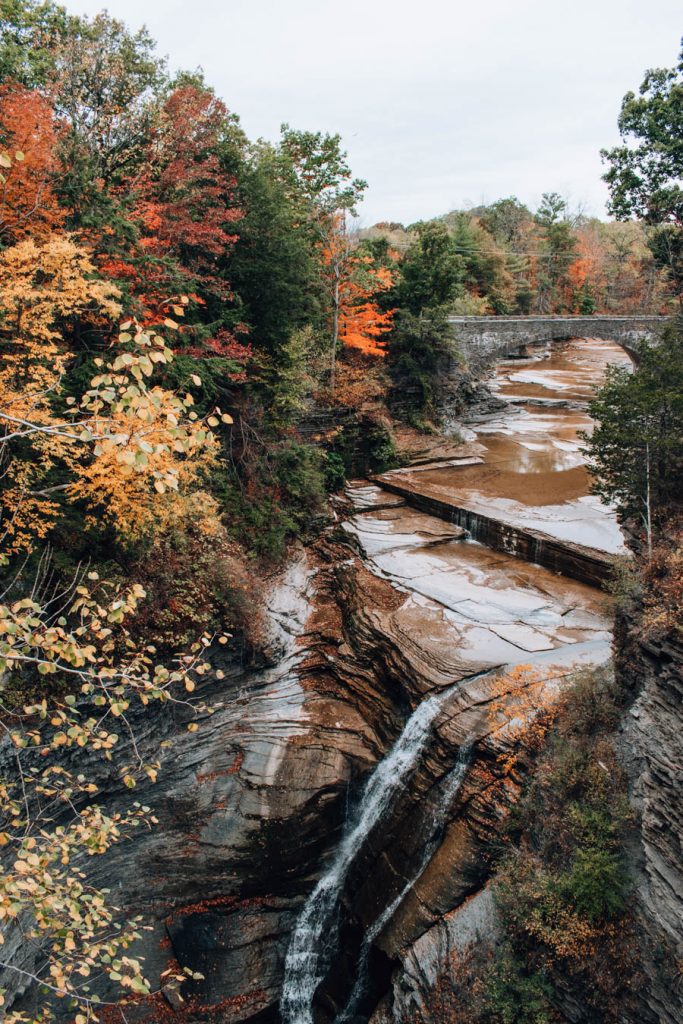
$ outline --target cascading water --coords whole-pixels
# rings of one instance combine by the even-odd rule
[[[328,967],[332,951],[324,940],[339,901],[351,865],[373,827],[378,823],[396,795],[403,787],[417,763],[429,737],[432,724],[452,690],[449,688],[421,703],[408,720],[402,733],[389,753],[377,766],[365,786],[358,807],[351,817],[330,865],[324,873],[308,898],[296,923],[285,960],[285,971],[280,1007],[283,1024],[313,1024],[312,1007],[314,994]]]
[[[446,817],[454,799],[463,783],[471,758],[471,746],[461,747],[456,764],[449,776],[439,796],[432,820],[432,830],[425,845],[422,857],[416,870],[397,896],[385,909],[366,932],[359,952],[356,979],[347,1003],[343,1010],[335,1018],[334,1024],[346,1024],[356,1013],[367,987],[368,979],[369,956],[372,945],[392,918],[418,879],[427,867],[439,844]]]

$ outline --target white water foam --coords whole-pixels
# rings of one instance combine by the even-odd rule
[[[360,948],[357,964],[356,980],[346,1005],[335,1019],[334,1024],[344,1024],[354,1017],[367,987],[369,968],[369,956],[372,945],[392,918],[408,894],[427,867],[439,845],[445,820],[452,803],[462,784],[471,760],[471,746],[461,747],[456,764],[448,777],[438,800],[432,819],[432,830],[425,845],[422,857],[417,868],[395,899],[388,905],[367,931]]]
[[[325,941],[351,865],[373,827],[378,823],[396,795],[403,787],[417,763],[429,737],[434,720],[451,692],[450,688],[421,703],[408,720],[402,733],[389,753],[377,766],[368,780],[357,808],[349,822],[331,863],[309,896],[295,925],[286,957],[284,979],[280,1007],[283,1024],[313,1024],[312,1007],[314,994],[328,967]]]

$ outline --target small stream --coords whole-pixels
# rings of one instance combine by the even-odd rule
[[[599,590],[465,538],[461,530],[396,500],[387,504],[387,493],[367,484],[348,491],[357,513],[344,525],[362,547],[368,567],[407,595],[394,620],[405,642],[416,645],[427,665],[432,661],[441,686],[417,705],[391,750],[370,775],[328,865],[301,910],[288,946],[280,1009],[283,1024],[314,1024],[314,996],[338,953],[338,917],[352,867],[369,836],[405,792],[430,743],[437,718],[462,682],[533,660],[550,674],[560,666],[603,664],[610,657],[611,605]],[[505,361],[498,369],[493,387],[509,407],[476,428],[481,464],[399,472],[423,491],[456,492],[474,506],[518,519],[531,517],[551,535],[572,539],[611,553],[621,549],[621,538],[612,512],[590,495],[577,431],[591,429],[585,406],[607,363],[628,358],[611,343],[578,341],[561,346],[543,359],[536,351],[526,360]],[[334,1024],[364,1019],[358,1010],[367,991],[370,950],[396,914],[437,851],[454,800],[465,779],[473,752],[466,742],[455,752],[452,767],[438,783],[434,808],[421,853],[398,892],[365,930],[345,1004],[338,1010]]]

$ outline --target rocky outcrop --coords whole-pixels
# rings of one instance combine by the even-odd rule
[[[485,885],[470,898],[446,913],[414,942],[401,949],[398,954],[398,964],[393,973],[389,990],[381,999],[371,1017],[370,1024],[413,1024],[418,1013],[422,1020],[430,1020],[434,1015],[434,1005],[439,999],[438,993],[443,984],[454,994],[455,973],[467,962],[473,949],[484,955],[496,945],[501,933],[498,917],[490,886]]]
[[[85,865],[92,883],[111,888],[111,898],[128,917],[140,913],[149,927],[137,948],[154,989],[162,988],[161,974],[174,962],[201,972],[206,980],[183,987],[183,1020],[242,1021],[267,1012],[273,1016],[280,991],[284,953],[293,918],[323,858],[336,841],[350,789],[379,758],[400,726],[401,698],[378,678],[371,657],[356,656],[343,641],[340,610],[329,595],[333,566],[303,555],[292,563],[282,579],[271,581],[266,598],[269,632],[260,666],[243,662],[238,646],[217,659],[200,695],[215,709],[189,734],[182,709],[151,709],[134,721],[141,756],[161,761],[158,784],[140,783],[132,796],[106,761],[96,761],[87,769],[112,808],[125,807],[134,799],[151,808],[159,824],[139,831],[101,857],[88,859]],[[126,1009],[126,1020],[158,1020],[159,996]],[[7,970],[3,980],[22,1006],[21,987]],[[3,959],[16,962],[21,951],[7,942]],[[30,1006],[33,993],[23,999]]]
[[[680,728],[680,711],[683,694],[683,646],[674,640],[642,642],[634,639],[633,622],[622,621],[618,636],[618,671],[621,685],[631,689],[632,698],[616,737],[617,749],[630,777],[634,821],[628,853],[640,951],[640,974],[635,993],[614,1009],[623,1024],[676,1024],[683,1019],[683,989],[681,967],[683,948],[683,815],[680,808],[683,750]],[[407,934],[393,938],[390,930],[385,937],[394,967],[388,987],[371,1017],[371,1024],[428,1024],[450,1020],[448,1008],[458,1003],[458,979],[485,955],[500,935],[495,905],[486,885],[463,902],[457,884],[452,890],[456,903],[415,938]],[[557,990],[557,1008],[565,1020],[578,1024],[593,1019],[581,1000],[581,993]]]
[[[645,976],[639,1020],[651,1020],[661,1024],[676,1024],[683,1019],[683,735],[681,729],[681,709],[683,705],[683,644],[674,640],[637,642],[629,638],[627,624],[622,622],[619,667],[622,676],[638,695],[625,720],[622,735],[622,754],[630,773],[633,804],[638,816],[638,837],[632,853],[632,871],[636,880],[639,921],[642,929]]]
[[[382,758],[415,708],[439,694],[439,708],[422,755],[387,812],[365,838],[345,881],[338,916],[340,931],[335,962],[316,999],[320,1020],[330,1019],[350,998],[360,958],[367,953],[371,983],[361,994],[366,1018],[387,987],[400,952],[479,888],[483,875],[481,852],[518,791],[518,783],[501,769],[501,756],[511,751],[515,737],[493,727],[491,658],[463,660],[456,631],[435,601],[415,598],[364,564],[349,547],[329,540],[292,564],[283,578],[272,583],[267,599],[270,632],[266,663],[243,665],[236,650],[216,661],[202,695],[216,710],[191,734],[175,710],[140,717],[138,741],[144,757],[153,752],[161,761],[158,784],[139,785],[134,797],[151,808],[159,822],[87,863],[92,882],[112,889],[112,898],[128,915],[141,914],[149,926],[139,945],[155,995],[126,1008],[127,1022],[169,1020],[237,1022],[276,1020],[288,941],[304,902],[339,841],[365,777]],[[105,762],[92,766],[93,775],[113,806],[125,807],[132,798]],[[173,964],[202,973],[204,980],[168,987],[161,976]],[[445,523],[417,516],[421,539],[429,545],[444,540]],[[560,664],[542,673],[541,685],[552,687],[567,668]],[[363,939],[379,921],[383,926],[363,951]],[[464,751],[467,771],[461,779],[453,774]],[[31,1003],[17,991],[17,1007]]]

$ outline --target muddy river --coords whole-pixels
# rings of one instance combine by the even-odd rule
[[[492,384],[502,402],[496,414],[479,420],[466,447],[446,464],[423,465],[348,486],[344,527],[363,551],[365,566],[404,597],[386,608],[369,603],[362,610],[373,642],[401,657],[396,662],[414,687],[411,711],[393,745],[377,763],[347,813],[336,844],[295,920],[286,955],[280,1009],[283,1024],[312,1024],[321,1019],[343,1024],[368,1020],[379,988],[370,963],[374,945],[394,953],[434,921],[425,908],[438,907],[444,880],[453,874],[446,905],[452,908],[460,864],[469,849],[460,830],[446,827],[472,769],[477,740],[496,735],[486,711],[499,676],[527,665],[538,706],[551,699],[578,668],[605,664],[610,659],[612,611],[609,598],[599,586],[589,586],[573,546],[579,543],[585,563],[620,549],[622,541],[613,512],[591,496],[579,433],[591,429],[586,405],[608,362],[625,362],[621,350],[605,342],[575,341],[500,364]],[[559,552],[566,574],[551,571],[548,547]],[[336,921],[355,920],[344,947]],[[525,713],[517,709],[501,728],[504,743],[511,741],[505,731]],[[430,765],[438,767],[421,796],[420,778]]]
[[[358,539],[373,569],[410,594],[405,611],[405,628],[413,633],[413,642],[449,650],[461,669],[515,663],[530,656],[603,660],[608,655],[611,620],[609,601],[602,591],[468,539],[461,528],[412,508],[409,501],[373,486],[361,485],[348,491],[358,510],[345,526]],[[554,344],[551,350],[531,349],[525,357],[499,363],[491,387],[506,404],[499,412],[475,424],[468,456],[470,463],[401,470],[384,475],[386,480],[408,486],[419,495],[431,495],[506,523],[526,525],[547,536],[612,554],[623,550],[623,540],[613,511],[589,492],[590,481],[581,449],[580,432],[592,429],[586,405],[610,362],[630,366],[629,356],[613,342],[580,339]]]
[[[613,342],[591,339],[578,339],[562,343],[555,342],[551,350],[531,349],[528,357],[499,363],[491,388],[507,404],[500,413],[473,427],[478,444],[474,450],[483,461],[479,464],[428,469],[419,474],[401,471],[388,475],[398,481],[409,479],[422,493],[452,500],[457,505],[508,523],[529,527],[548,536],[613,554],[623,550],[623,541],[614,513],[590,492],[590,479],[581,450],[580,432],[592,429],[586,406],[594,390],[601,383],[607,364],[632,365],[627,353]]]

